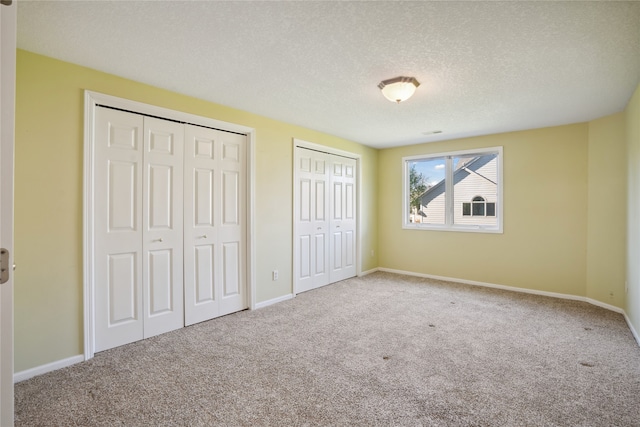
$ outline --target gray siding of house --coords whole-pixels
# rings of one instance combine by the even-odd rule
[[[486,202],[495,202],[497,207],[497,168],[497,160],[494,156],[490,161],[486,162],[476,169],[475,173],[467,173],[465,178],[456,183],[454,187],[454,224],[461,224],[492,225],[497,225],[497,217],[463,216],[462,206],[463,202],[470,202],[474,197],[479,196],[483,197]]]
[[[471,202],[474,197],[479,196],[483,197],[486,202],[495,202],[497,211],[497,158],[491,154],[479,158],[470,164],[468,169],[459,169],[454,174],[454,224],[497,225],[497,217],[463,216],[463,202]],[[416,222],[428,224],[445,224],[445,209],[444,182],[440,182],[424,194],[421,200],[421,211],[426,215],[420,216],[415,216]]]

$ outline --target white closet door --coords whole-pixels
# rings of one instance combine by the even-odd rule
[[[144,121],[143,188],[143,230],[142,234],[143,268],[144,338],[184,327],[183,284],[183,159],[184,143],[184,124],[146,117]]]
[[[329,283],[329,158],[326,154],[298,147],[294,150],[295,154],[296,181],[294,187],[294,213],[296,224],[296,232],[294,250],[295,293],[307,291],[325,285]]]
[[[182,236],[183,152],[184,128],[182,124],[145,117],[137,114],[104,108],[96,108],[95,124],[94,236],[95,240],[94,280],[95,286],[95,351],[101,351],[182,327],[184,323],[183,305]]]
[[[355,182],[356,160],[337,156],[332,156],[330,168],[330,283],[332,283],[356,276],[356,190]]]
[[[95,258],[94,263],[95,303],[95,350],[100,351],[138,340],[143,339],[142,254],[142,190],[143,116],[104,108],[97,108],[95,119],[95,147],[94,218]]]
[[[221,294],[220,307],[220,315],[229,314],[247,308],[246,295],[246,163],[246,136],[227,132],[220,132],[221,185],[221,196],[220,203],[221,207],[220,224],[218,239],[221,251],[220,290]]]
[[[189,325],[247,308],[246,289],[246,136],[187,124],[185,131],[185,224],[184,228],[185,262],[185,324]]]

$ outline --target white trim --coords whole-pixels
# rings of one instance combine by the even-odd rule
[[[361,225],[363,222],[362,196],[363,192],[361,191],[362,175],[362,160],[360,154],[355,158],[356,162],[356,237],[356,277],[361,274],[362,264],[362,254],[365,254],[362,250],[361,234]]]
[[[408,271],[385,268],[378,268],[381,271],[398,274],[432,279],[478,286],[498,289],[516,292],[532,294],[571,300],[583,301],[588,302],[586,298],[584,297],[567,294],[536,290],[502,285],[463,279],[412,272]]]
[[[586,297],[585,296],[582,300],[592,305],[593,305],[606,309],[610,311],[616,312],[624,315],[625,313],[624,309],[608,304],[602,302],[597,300]]]
[[[32,368],[24,371],[18,372],[14,374],[14,383],[18,383],[24,381],[33,377],[37,376],[60,369],[85,361],[84,355],[77,355],[72,357],[60,360],[43,365]]]
[[[254,129],[247,131],[247,169],[248,195],[247,218],[248,222],[247,233],[247,282],[248,286],[247,293],[249,310],[256,309],[256,245],[255,214],[256,164],[255,151],[256,133]]]
[[[626,312],[623,311],[623,314],[632,334],[639,346],[640,346],[640,335],[635,329],[631,321]]]
[[[247,281],[247,304],[250,310],[255,308],[256,285],[255,262],[255,183],[255,129],[245,126],[138,102],[91,91],[85,89],[84,140],[84,158],[83,241],[84,337],[84,361],[94,357],[95,351],[95,327],[94,323],[95,309],[94,303],[93,262],[94,257],[93,214],[94,201],[92,191],[94,184],[94,178],[93,161],[94,157],[93,142],[95,109],[99,105],[117,108],[149,115],[218,129],[246,135],[247,139],[247,223],[247,265],[246,269]]]
[[[376,272],[381,271],[379,268],[376,268],[372,269],[365,271],[359,273],[358,277],[363,277],[372,274]]]
[[[632,334],[640,347],[640,336],[635,329],[626,313],[623,309],[588,298],[564,294],[533,290],[461,279],[417,273],[402,270],[398,270],[386,268],[375,268],[360,273],[358,277],[362,277],[379,271],[391,273],[446,281],[499,289],[509,291],[539,295],[571,300],[582,301],[619,313],[623,314]],[[18,383],[27,379],[63,368],[79,363],[85,360],[85,356],[81,355],[77,355],[66,359],[61,360],[20,372],[14,374],[14,383]],[[275,298],[266,301],[255,303],[253,309],[259,309],[282,302],[293,299],[295,295],[291,293]]]
[[[94,316],[95,310],[94,301],[93,264],[94,255],[93,214],[94,200],[93,196],[94,180],[93,162],[94,152],[92,140],[95,126],[94,115],[97,102],[90,91],[85,91],[84,134],[84,166],[83,189],[83,273],[84,304],[83,308],[84,322],[84,357],[86,361],[95,355],[95,333]]]
[[[585,302],[623,315],[637,343],[640,347],[640,335],[637,333],[624,309],[586,297],[545,291],[514,287],[483,282],[426,274],[380,267],[376,270],[391,273],[411,276],[445,281],[455,283],[459,283],[483,287],[499,289],[514,292],[524,293],[563,299]]]
[[[362,181],[362,155],[322,145],[299,139],[293,137],[293,199],[293,209],[292,213],[293,217],[292,268],[292,289],[293,295],[297,295],[297,276],[296,271],[297,241],[296,237],[297,233],[297,225],[295,211],[296,207],[295,205],[297,186],[297,176],[298,170],[295,164],[295,157],[296,148],[304,148],[339,156],[350,158],[356,160],[356,259],[356,277],[360,275],[362,266],[361,253],[362,244],[361,240],[362,208],[362,193],[361,189]]]
[[[275,298],[266,301],[260,302],[255,304],[255,309],[259,309],[282,302],[293,299],[296,296],[292,293],[288,294]]]

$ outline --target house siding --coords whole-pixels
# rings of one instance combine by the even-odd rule
[[[497,157],[493,155],[486,155],[479,158],[474,162],[469,164],[469,169],[457,169],[454,174],[454,224],[497,225],[497,217],[463,216],[463,202],[471,202],[474,197],[481,196],[488,202],[496,203],[496,213],[498,208],[497,203]],[[441,181],[422,196],[420,210],[425,214],[412,216],[413,221],[428,224],[445,224],[445,187]]]
[[[479,196],[483,197],[486,202],[496,203],[496,212],[497,210],[497,157],[494,157],[476,170],[477,174],[472,172],[464,172],[465,176],[456,181],[454,185],[454,224],[461,224],[486,225],[497,225],[497,217],[463,216],[462,205],[465,202],[470,202],[474,197]]]

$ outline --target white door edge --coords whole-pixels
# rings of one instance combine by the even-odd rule
[[[17,6],[14,1],[11,5],[0,5],[0,41],[1,45],[0,52],[0,172],[0,246],[8,250],[9,255],[2,267],[9,269],[9,277],[7,282],[0,286],[0,426],[14,426],[14,326],[13,303],[13,263],[14,241],[13,231],[14,205],[14,149],[15,127],[15,102]]]
[[[361,275],[361,258],[360,254],[361,242],[361,219],[362,212],[361,205],[362,199],[361,184],[362,180],[361,155],[356,153],[346,151],[295,138],[293,138],[293,162],[295,162],[296,157],[295,153],[298,148],[308,149],[354,159],[356,162],[356,257],[356,276]],[[293,166],[293,179],[294,183],[293,196],[293,244],[292,275],[293,279],[292,292],[294,296],[300,293],[297,286],[298,245],[296,237],[298,232],[295,211],[295,203],[298,175],[295,163]]]
[[[178,111],[130,100],[96,92],[85,90],[84,138],[83,217],[83,243],[84,337],[84,360],[92,359],[95,354],[95,296],[93,263],[94,257],[93,247],[95,240],[93,233],[94,225],[93,221],[94,205],[93,191],[95,176],[93,164],[95,155],[93,145],[95,109],[100,105],[139,113],[218,129],[243,134],[247,136],[247,180],[248,184],[247,205],[247,265],[246,269],[247,279],[247,301],[250,309],[255,309],[255,220],[254,216],[255,186],[255,132],[254,128]]]

